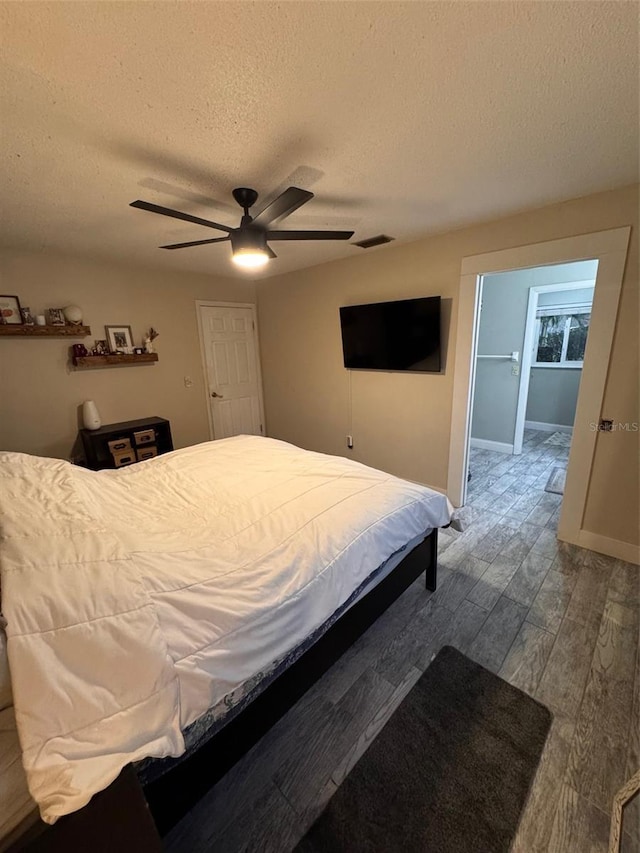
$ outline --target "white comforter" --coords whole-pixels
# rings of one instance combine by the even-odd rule
[[[448,523],[452,509],[443,495],[347,460],[309,452],[272,439],[243,436],[188,448],[118,471],[91,472],[62,461],[0,452],[2,533],[2,609],[7,622],[8,649],[18,727],[30,790],[47,822],[84,806],[93,794],[108,785],[128,762],[147,756],[178,756],[184,749],[182,730],[244,681],[293,648],[329,617],[376,567],[421,531]]]

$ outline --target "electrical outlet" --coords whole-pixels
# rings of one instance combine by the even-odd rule
[[[511,372],[513,376],[519,376],[520,374],[520,365],[517,363],[513,363],[512,366]]]
[[[353,439],[352,435],[347,435],[346,438],[347,448],[352,450],[353,446]]]

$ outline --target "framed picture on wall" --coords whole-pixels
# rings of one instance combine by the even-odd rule
[[[130,326],[118,325],[106,325],[105,330],[110,351],[113,352],[121,352],[129,354],[133,352],[133,340]]]
[[[65,325],[65,321],[64,312],[62,308],[49,308],[48,311],[48,319],[49,325],[61,326]]]
[[[5,324],[22,324],[21,308],[18,297],[13,295],[0,295],[0,323]]]

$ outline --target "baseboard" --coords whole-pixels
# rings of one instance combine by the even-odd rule
[[[514,446],[513,444],[506,443],[471,437],[470,442],[470,446],[475,448],[501,452],[509,454],[513,454]]]
[[[551,433],[560,432],[573,433],[573,427],[568,425],[552,424],[543,422],[525,421],[525,429],[532,429]]]
[[[578,541],[574,543],[584,548],[601,553],[614,558],[623,560],[636,565],[640,565],[640,546],[611,538],[598,534],[583,529],[579,531],[577,537]],[[558,532],[558,538],[563,539],[560,529]]]

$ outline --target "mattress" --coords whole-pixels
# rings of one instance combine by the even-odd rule
[[[204,714],[184,731],[185,751],[179,759],[142,759],[135,768],[142,783],[146,784],[160,776],[178,762],[194,753],[245,707],[291,664],[296,660],[341,616],[385,578],[431,531],[426,531],[408,543],[375,570],[360,588],[313,634],[282,660],[273,662],[264,673],[258,673]],[[4,630],[0,627],[0,849],[4,849],[1,843],[13,830],[34,816],[37,806],[29,792],[25,773],[23,768],[11,693]]]
[[[15,828],[34,812],[36,805],[29,793],[26,778],[22,764],[21,755],[13,707],[6,650],[6,639],[3,626],[0,623],[0,849],[3,849],[2,840]]]
[[[25,774],[21,759],[21,752],[17,732],[13,706],[0,710],[0,849],[4,849],[3,840],[17,827],[22,824],[26,826],[28,818],[37,818],[36,804],[29,793]]]
[[[294,663],[345,613],[365,596],[397,567],[400,562],[416,547],[420,544],[431,531],[425,531],[401,548],[374,571],[352,594],[343,605],[330,615],[322,625],[294,649],[281,658],[273,661],[208,710],[184,731],[185,751],[178,759],[144,759],[136,765],[136,771],[142,783],[147,784],[158,778],[200,748],[255,699],[281,674]]]
[[[180,756],[186,747],[183,732],[211,708],[272,663],[287,656],[341,608],[377,568],[421,532],[450,522],[451,507],[442,495],[348,460],[308,452],[271,439],[242,436],[180,450],[119,471],[90,472],[63,461],[0,453],[2,531],[2,585],[17,724],[30,791],[47,822],[83,806],[95,792],[107,786],[127,763],[149,757]]]

